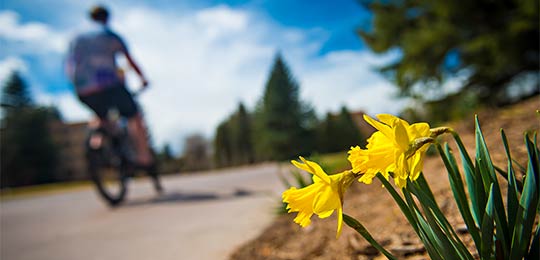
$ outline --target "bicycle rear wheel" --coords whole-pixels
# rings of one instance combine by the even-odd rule
[[[88,157],[88,167],[91,178],[95,185],[100,196],[111,206],[116,206],[124,200],[127,192],[126,182],[129,175],[127,164],[125,160],[115,152],[110,145],[104,145],[98,149],[94,149],[90,148],[87,155]]]

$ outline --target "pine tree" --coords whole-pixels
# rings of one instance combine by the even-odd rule
[[[14,71],[10,76],[5,83],[3,90],[2,101],[2,105],[9,113],[9,109],[20,109],[30,107],[34,105],[26,84],[18,72]]]
[[[265,86],[265,90],[263,96],[259,102],[254,119],[255,125],[255,133],[253,139],[256,155],[259,160],[277,160],[290,159],[303,154],[310,152],[313,147],[314,140],[312,120],[313,116],[313,111],[300,101],[299,94],[299,87],[282,58],[280,54],[277,54],[269,78]]]
[[[336,121],[338,126],[339,132],[337,144],[337,148],[340,151],[344,151],[350,149],[351,146],[360,145],[364,145],[365,141],[358,127],[354,121],[348,109],[344,106],[343,106],[339,115]]]
[[[228,119],[219,125],[216,131],[216,135],[214,139],[214,162],[217,167],[223,167],[230,166],[232,162],[232,153],[231,140],[231,136],[228,124]]]
[[[28,87],[18,73],[13,73],[3,88],[2,104],[4,105],[4,117],[2,121],[3,128],[0,136],[1,174],[1,179],[0,183],[2,187],[26,185],[45,183],[52,182],[57,179],[56,174],[58,163],[58,152],[53,142],[49,132],[49,123],[54,117],[54,109],[43,107],[35,106],[33,100],[29,94]]]
[[[540,88],[538,72],[540,68],[540,25],[540,5],[538,0],[452,0],[386,1],[364,0],[360,2],[373,13],[373,25],[368,28],[363,28],[358,32],[369,48],[378,54],[390,51],[399,51],[399,56],[381,68],[382,72],[394,81],[404,96],[423,97],[426,90],[439,90],[437,94],[442,94],[441,88],[443,80],[459,75],[466,76],[462,91],[477,94],[481,103],[502,104],[512,99],[511,92],[528,96],[527,90],[520,90],[520,85],[527,84],[537,93]]]
[[[216,131],[216,135],[214,141],[214,160],[217,166],[220,167],[249,164],[254,162],[254,154],[252,142],[252,124],[250,115],[242,103],[239,103],[237,111],[230,116],[223,122],[219,125]]]
[[[237,111],[230,121],[231,128],[232,132],[231,133],[233,156],[233,163],[236,165],[240,165],[252,163],[254,162],[254,155],[252,142],[251,138],[252,138],[251,120],[250,116],[242,103],[240,103]]]
[[[320,153],[328,153],[340,151],[336,145],[335,138],[339,138],[338,130],[337,126],[336,117],[329,112],[328,112],[323,120],[322,120],[317,128],[317,151]]]

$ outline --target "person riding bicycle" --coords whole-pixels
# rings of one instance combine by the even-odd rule
[[[148,86],[148,82],[139,67],[134,61],[121,37],[108,27],[109,13],[104,6],[94,6],[89,12],[91,20],[95,23],[93,29],[77,36],[71,43],[68,58],[66,64],[66,71],[75,88],[79,100],[95,112],[101,123],[106,121],[108,111],[112,108],[118,109],[120,115],[128,119],[128,129],[131,136],[134,141],[137,152],[137,163],[143,166],[147,166],[153,163],[153,160],[148,142],[146,129],[144,125],[143,118],[133,97],[126,88],[123,72],[117,66],[116,58],[118,54],[124,54],[129,64],[139,76],[144,89]]]

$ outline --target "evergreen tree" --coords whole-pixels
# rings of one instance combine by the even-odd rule
[[[252,126],[251,117],[242,103],[240,103],[236,112],[231,115],[228,119],[219,125],[216,131],[216,136],[214,140],[214,148],[215,152],[214,157],[215,162],[218,167],[249,164],[255,162],[252,141]]]
[[[49,132],[49,122],[55,117],[50,108],[38,107],[35,106],[29,94],[28,87],[18,73],[14,73],[5,84],[3,88],[3,93],[2,102],[4,106],[4,117],[2,121],[3,130],[0,136],[1,174],[1,187],[5,187],[36,184],[52,182],[57,179],[56,174],[58,162],[58,152],[53,142]]]
[[[340,133],[339,133],[337,141],[337,148],[341,151],[349,150],[351,146],[359,145],[363,145],[365,143],[365,139],[362,135],[357,125],[354,121],[350,113],[347,108],[343,106],[339,115],[338,114],[337,122],[338,128]]]
[[[14,71],[10,76],[5,83],[3,90],[2,101],[2,106],[6,108],[7,110],[12,109],[20,109],[29,107],[34,105],[26,84],[18,72]]]
[[[299,96],[299,87],[282,58],[278,53],[276,58],[268,80],[265,86],[265,90],[263,96],[259,102],[254,119],[255,125],[255,133],[253,139],[256,155],[259,160],[277,160],[290,159],[303,154],[310,152],[313,147],[314,140],[313,129],[313,111],[300,101]]]
[[[231,119],[229,123],[231,127],[232,150],[233,152],[232,160],[234,165],[240,165],[252,163],[254,162],[254,155],[252,141],[251,119],[243,104],[240,103],[237,111]]]
[[[214,162],[217,167],[223,167],[230,166],[232,162],[232,156],[231,137],[229,128],[228,123],[228,119],[219,125],[216,131],[216,135],[214,139]]]
[[[481,103],[501,104],[510,101],[512,92],[520,90],[518,86],[524,83],[531,87],[520,91],[525,92],[532,90],[537,93],[540,88],[538,72],[540,68],[539,17],[539,0],[479,0],[475,1],[461,0],[448,1],[444,0],[420,0],[390,1],[362,0],[362,4],[372,11],[374,20],[371,28],[363,28],[359,32],[365,43],[376,53],[383,53],[393,50],[399,50],[400,56],[380,69],[395,82],[403,95],[422,97],[427,89],[439,90],[444,80],[457,75],[468,75],[461,91],[473,93],[478,96]],[[525,96],[530,93],[517,93]]]
[[[318,128],[317,143],[318,144],[317,151],[321,153],[328,153],[339,152],[348,150],[352,146],[363,144],[365,141],[351,115],[346,107],[342,107],[340,113],[336,115],[332,115],[331,113],[327,113],[326,118],[320,123]]]
[[[317,130],[317,151],[320,153],[328,153],[340,151],[337,145],[336,146],[335,138],[339,138],[338,134],[337,121],[335,116],[328,112],[325,118],[321,121]]]

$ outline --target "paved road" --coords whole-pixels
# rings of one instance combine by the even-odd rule
[[[65,260],[80,259],[185,259],[203,260],[227,259],[234,248],[255,237],[271,222],[280,193],[284,188],[278,178],[279,166],[275,164],[265,164],[257,166],[210,172],[199,175],[183,175],[166,177],[162,180],[167,193],[160,196],[155,195],[150,183],[146,178],[131,182],[127,203],[122,207],[115,209],[108,209],[98,198],[92,188],[38,197],[11,200],[0,204],[0,260],[22,259]]]

